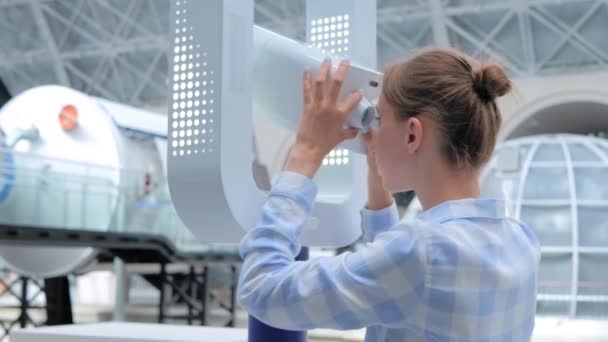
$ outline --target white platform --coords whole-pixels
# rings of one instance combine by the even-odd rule
[[[247,338],[247,330],[236,328],[198,327],[187,326],[133,323],[97,323],[93,324],[70,325],[53,327],[33,328],[12,331],[10,342],[154,342],[246,342]],[[608,321],[596,321],[574,320],[542,317],[536,319],[536,327],[532,338],[532,342],[608,342]],[[319,329],[309,331],[309,339],[319,338],[323,340],[340,341],[363,341],[365,330],[345,331],[338,331]]]
[[[201,327],[179,325],[128,323],[108,322],[110,323],[103,323],[59,326],[52,327],[32,328],[17,330],[11,333],[11,342],[120,342],[199,342],[203,341],[242,342],[247,342],[247,330],[235,328]]]

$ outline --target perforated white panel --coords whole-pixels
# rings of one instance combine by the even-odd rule
[[[310,42],[315,46],[322,49],[327,52],[333,54],[346,54],[349,50],[350,22],[350,17],[347,13],[343,15],[340,15],[315,19],[310,21]]]
[[[336,165],[345,165],[349,164],[350,160],[349,156],[350,152],[349,150],[345,149],[337,149],[333,150],[324,158],[323,162],[323,166],[327,166],[327,165],[331,166]]]
[[[175,32],[173,52],[173,65],[172,74],[173,84],[172,107],[170,127],[173,129],[170,138],[170,153],[172,157],[181,157],[201,153],[213,153],[215,144],[214,133],[216,109],[215,92],[215,70],[207,63],[207,51],[203,51],[186,16],[188,0],[181,0],[176,2],[175,11]]]
[[[375,13],[375,1],[335,1],[307,0],[307,38],[309,45],[322,49],[326,54],[351,59],[374,69],[376,64],[375,47],[375,28],[376,22],[374,17]],[[348,170],[350,159],[337,157],[347,151],[338,148],[331,152],[323,161],[323,166]],[[353,19],[357,19],[357,25],[353,26]],[[364,44],[367,50],[361,48]],[[372,35],[366,33],[371,30]],[[353,50],[352,46],[359,47]],[[373,50],[372,54],[368,50]]]
[[[347,14],[340,15],[321,17],[310,21],[309,38],[310,44],[321,49],[326,53],[334,55],[335,54],[345,56],[349,50],[350,22],[351,17]],[[346,157],[350,151],[344,149],[337,149],[330,152],[330,154],[323,159],[323,166],[334,166],[347,165],[350,159]],[[343,153],[346,156],[342,157]]]
[[[253,0],[176,0],[171,7],[171,47],[169,123],[168,160],[168,176],[172,200],[180,218],[199,240],[208,242],[231,243],[240,241],[244,231],[253,227],[258,217],[262,194],[255,186],[251,172],[251,161],[252,125],[249,118],[251,114],[251,71],[242,65],[249,66],[252,58]]]

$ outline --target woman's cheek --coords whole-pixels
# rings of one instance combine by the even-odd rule
[[[379,148],[379,149],[375,151],[376,161],[378,170],[380,175],[383,177],[387,170],[390,166],[386,164],[390,163],[390,162],[387,158],[386,151]]]

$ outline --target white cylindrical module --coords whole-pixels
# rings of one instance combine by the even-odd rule
[[[75,90],[58,86],[43,86],[28,90],[15,97],[0,110],[0,127],[4,135],[5,146],[0,152],[3,156],[5,168],[9,170],[0,185],[5,184],[3,195],[0,199],[0,221],[6,224],[24,227],[43,227],[65,229],[120,232],[125,226],[124,218],[125,192],[142,190],[141,196],[145,196],[146,183],[150,179],[138,179],[147,174],[158,178],[164,173],[160,157],[154,139],[144,138],[145,134],[135,137],[118,128],[113,111],[120,111],[122,107],[134,111],[143,111],[88,96]],[[71,273],[94,260],[97,251],[88,247],[54,247],[20,246],[1,244],[0,256],[19,273],[44,278]]]
[[[268,117],[269,121],[292,131],[296,130],[303,107],[302,80],[304,71],[309,70],[313,75],[317,74],[326,55],[317,48],[308,46],[275,33],[256,26],[254,30],[254,85],[253,106],[255,114]],[[351,112],[346,125],[366,131],[374,117],[375,103],[378,99],[381,78],[381,74],[352,62],[347,76],[342,87],[340,98],[343,99],[351,93],[358,90],[363,91],[364,97],[357,109]],[[360,153],[365,153],[365,149],[360,137],[344,143],[344,147]],[[337,69],[339,60],[334,58],[332,62],[332,73]]]

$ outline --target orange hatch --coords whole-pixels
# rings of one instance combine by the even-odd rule
[[[67,105],[62,108],[59,114],[59,121],[61,126],[64,131],[70,131],[77,127],[78,121],[78,112],[77,108],[73,105]]]

